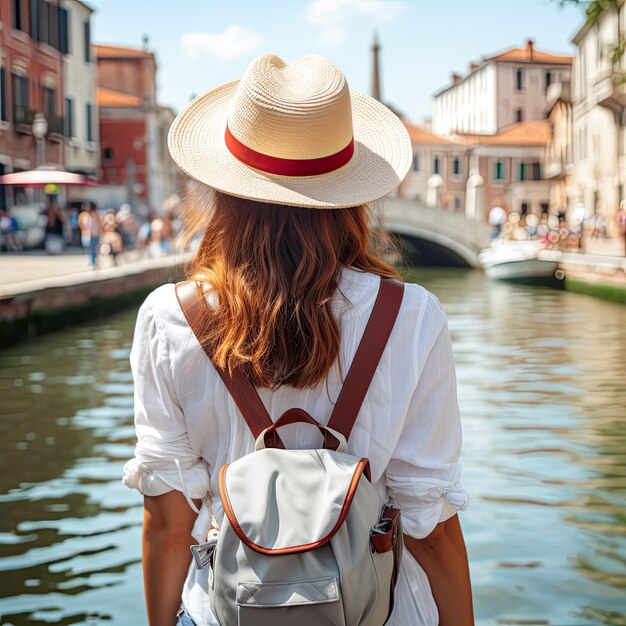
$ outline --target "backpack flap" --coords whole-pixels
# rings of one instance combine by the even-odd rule
[[[346,519],[362,476],[368,465],[368,460],[329,450],[284,450],[267,448],[243,457],[231,464],[222,467],[219,478],[219,490],[225,513],[232,528],[242,542],[251,549],[264,554],[293,554],[318,548],[330,541]]]

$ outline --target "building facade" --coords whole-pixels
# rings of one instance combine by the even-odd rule
[[[546,148],[544,163],[544,174],[546,179],[550,181],[550,203],[556,210],[557,214],[566,215],[575,208],[576,203],[580,201],[574,170],[573,129],[573,122],[570,81],[552,84],[548,92],[548,119],[551,129],[550,138]]]
[[[626,64],[624,58],[612,59],[612,53],[619,41],[623,40],[626,32],[626,12],[623,6],[612,10],[605,11],[597,24],[586,23],[572,39],[578,50],[573,65],[572,111],[573,159],[575,180],[568,195],[568,204],[577,203],[583,206],[587,216],[603,215],[610,227],[614,227],[614,216],[625,197],[625,130],[626,86],[624,79]]]
[[[80,0],[60,0],[67,14],[68,34],[68,53],[63,56],[63,95],[65,150],[65,167],[69,171],[95,177],[99,176],[100,155],[97,98],[97,69],[91,37],[91,18],[94,11]]]
[[[539,215],[550,213],[550,183],[545,178],[543,172],[543,160],[550,133],[549,123],[545,121],[529,121],[515,124],[505,128],[493,135],[458,135],[465,142],[468,150],[469,170],[466,209],[467,216],[471,218],[486,221],[491,207],[501,206],[509,212],[516,212],[521,215],[534,214]]]
[[[174,116],[172,110],[157,103],[157,65],[154,53],[146,49],[98,45],[96,49],[98,72],[98,103],[100,114],[101,164],[103,181],[108,187],[109,197],[116,202],[128,202],[134,205],[145,205],[157,212],[162,211],[165,199],[176,192],[178,171],[167,150],[167,132]]]
[[[467,178],[468,166],[467,150],[465,145],[434,134],[422,127],[405,122],[411,140],[413,151],[413,160],[411,169],[399,187],[398,193],[401,197],[425,204],[431,207],[441,207],[463,212],[465,205],[465,182]]]
[[[572,61],[572,56],[552,54],[535,49],[533,41],[529,39],[524,47],[510,49],[498,54],[485,57],[478,63],[471,63],[465,76],[452,74],[451,84],[435,94],[433,106],[432,129],[435,134],[446,136],[456,133],[493,134],[510,125],[521,122],[545,119],[547,104],[546,91],[552,83],[569,79]]]
[[[64,7],[56,0],[0,0],[0,175],[34,168],[45,163],[62,166],[64,157],[62,55],[68,51],[68,16]],[[33,201],[32,189],[18,187],[0,186],[0,207],[10,207],[28,204]],[[43,114],[47,121],[48,131],[39,148],[33,133],[33,121],[37,113]]]

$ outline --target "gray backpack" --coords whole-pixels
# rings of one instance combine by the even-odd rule
[[[347,441],[395,321],[403,296],[403,284],[382,278],[377,300],[327,427],[322,425],[300,408],[289,409],[274,424],[252,384],[247,379],[230,377],[223,369],[216,368],[257,441],[254,452],[220,468],[219,491],[225,514],[219,535],[191,549],[197,568],[208,568],[210,606],[221,626],[382,626],[388,619],[393,607],[394,588],[402,552],[402,537],[399,510],[382,502],[370,481],[368,460],[349,454]],[[276,429],[297,422],[310,424],[318,428],[325,439],[322,449],[285,450]],[[206,302],[192,282],[178,283],[177,298],[194,333],[202,316],[208,314]]]

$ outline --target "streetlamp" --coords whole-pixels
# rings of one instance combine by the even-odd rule
[[[475,171],[469,175],[466,185],[466,216],[470,219],[482,219],[484,208],[479,200],[479,193],[480,189],[484,184],[484,178],[476,171]]]
[[[32,133],[36,140],[36,155],[37,167],[44,165],[45,161],[45,141],[44,141],[48,131],[48,122],[43,113],[36,113],[32,125]]]
[[[431,208],[437,208],[439,204],[439,189],[443,187],[444,181],[441,175],[437,174],[432,174],[429,178],[427,182],[427,206]]]

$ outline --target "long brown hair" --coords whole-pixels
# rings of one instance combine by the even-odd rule
[[[207,228],[188,272],[188,277],[211,286],[216,294],[219,305],[206,320],[200,331],[205,340],[212,348],[216,364],[232,373],[244,373],[256,386],[273,387],[285,384],[300,388],[314,386],[325,377],[339,353],[340,341],[339,326],[330,306],[331,299],[337,288],[341,268],[349,267],[387,277],[399,277],[397,270],[376,256],[378,249],[387,242],[383,235],[370,229],[370,214],[365,205],[342,209],[311,209],[263,203],[237,198],[206,189],[196,192],[193,203],[196,214],[195,225],[190,230],[191,235],[201,227]],[[205,213],[204,225],[197,217],[198,211]]]

